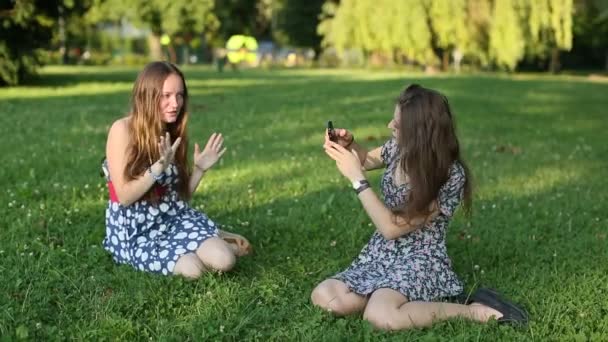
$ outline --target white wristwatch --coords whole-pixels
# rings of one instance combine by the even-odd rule
[[[370,187],[370,186],[369,182],[365,179],[361,180],[354,181],[352,182],[352,186],[356,193],[358,194],[362,191]]]

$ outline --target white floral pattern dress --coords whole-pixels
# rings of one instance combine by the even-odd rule
[[[208,238],[218,236],[218,226],[204,214],[193,209],[185,202],[179,198],[176,188],[178,171],[176,166],[172,164],[162,173],[157,185],[162,186],[164,190],[158,202],[154,203],[144,200],[139,200],[128,206],[121,205],[112,194],[113,188],[110,189],[110,197],[106,210],[106,235],[103,241],[103,246],[112,256],[115,262],[122,264],[128,264],[139,270],[167,275],[172,274],[176,262],[182,255],[193,252]],[[108,184],[112,188],[106,159],[102,165]]]
[[[466,177],[463,166],[456,162],[450,168],[448,181],[441,187],[438,198],[440,213],[436,218],[421,228],[394,240],[387,240],[377,230],[372,236],[370,240],[350,266],[344,271],[332,277],[345,283],[351,291],[361,295],[371,295],[376,289],[389,288],[398,291],[412,301],[418,300],[428,301],[457,296],[463,292],[463,285],[453,270],[447,252],[445,240],[446,233],[451,217],[461,201]],[[410,184],[395,185],[394,178],[395,170],[399,165],[399,152],[395,139],[391,139],[382,146],[381,157],[386,166],[381,182],[381,187],[386,205],[390,208],[400,207],[404,204],[411,189]]]

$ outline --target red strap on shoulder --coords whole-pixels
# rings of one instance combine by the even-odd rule
[[[109,192],[109,198],[111,202],[114,202],[119,203],[118,197],[117,197],[115,189],[111,181],[108,181],[107,184]],[[155,193],[160,197],[162,197],[166,192],[166,187],[157,184],[154,188]]]

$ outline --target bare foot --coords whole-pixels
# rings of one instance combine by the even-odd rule
[[[241,257],[250,254],[252,250],[252,246],[247,239],[240,235],[220,230],[219,233],[219,237],[229,244],[230,249],[236,254],[234,255]]]

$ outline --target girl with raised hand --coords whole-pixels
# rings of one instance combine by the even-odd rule
[[[220,230],[218,224],[202,213],[190,207],[188,202],[206,172],[213,167],[226,151],[222,133],[213,133],[202,151],[195,143],[192,168],[188,165],[187,150],[188,92],[183,74],[175,65],[167,62],[154,62],[147,65],[139,75],[133,87],[130,113],[112,124],[109,132],[103,169],[107,178],[110,197],[106,211],[106,234],[103,245],[117,263],[128,264],[139,270],[167,275],[176,274],[189,278],[197,278],[207,270],[228,271],[232,269],[238,257],[248,254],[251,248],[249,242],[241,236]]]
[[[359,255],[346,270],[320,283],[312,292],[312,303],[339,316],[363,312],[363,317],[378,328],[392,330],[430,326],[434,321],[458,317],[484,322],[494,317],[500,322],[524,323],[528,320],[525,311],[501,297],[495,290],[480,289],[460,304],[445,300],[462,297],[463,285],[453,270],[446,248],[446,230],[455,211],[462,200],[468,212],[471,200],[470,172],[461,157],[459,144],[454,125],[454,119],[446,97],[435,91],[414,84],[403,91],[398,98],[393,116],[388,125],[394,136],[380,147],[368,151],[356,143],[351,132],[338,128],[330,136],[326,134],[324,148],[327,155],[334,160],[340,173],[350,181],[362,205],[375,227],[375,231]],[[364,170],[385,168],[381,183],[383,201],[374,192],[366,179]]]

